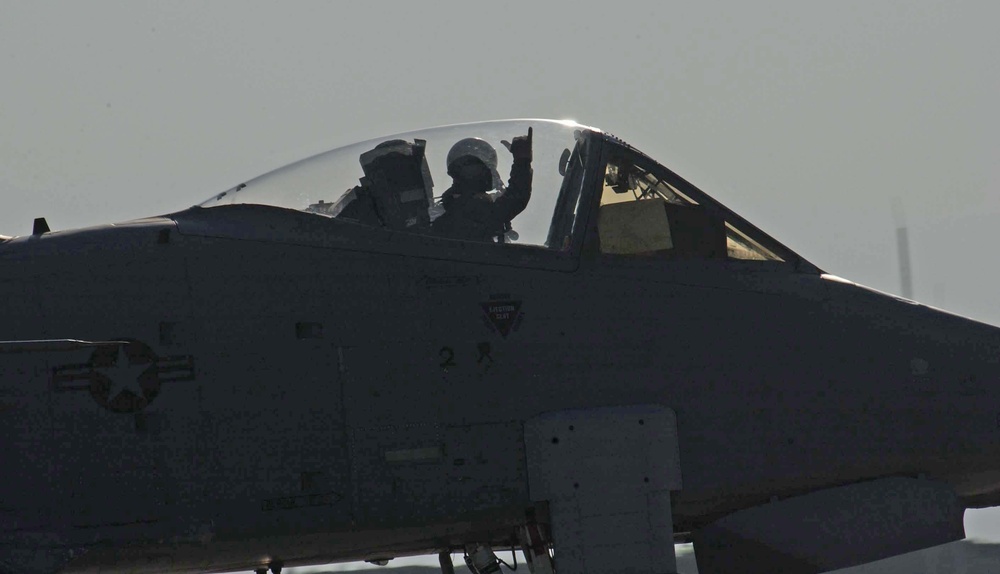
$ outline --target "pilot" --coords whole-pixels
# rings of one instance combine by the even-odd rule
[[[498,160],[496,151],[490,144],[480,138],[465,138],[454,144],[447,156],[447,172],[453,179],[453,185],[442,195],[440,207],[445,211],[432,222],[432,230],[435,234],[450,238],[492,242],[503,242],[507,233],[511,231],[510,221],[524,210],[530,198],[532,178],[532,131],[530,127],[527,136],[517,136],[510,142],[501,142],[514,157],[506,189],[497,170]],[[488,193],[496,188],[499,193]]]

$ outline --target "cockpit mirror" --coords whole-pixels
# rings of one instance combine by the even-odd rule
[[[565,148],[562,153],[559,160],[558,165],[558,171],[561,176],[565,176],[567,172],[570,160],[572,153],[569,148]]]

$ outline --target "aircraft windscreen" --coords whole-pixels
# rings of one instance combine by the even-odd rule
[[[235,204],[257,204],[281,207],[393,230],[467,240],[567,248],[582,183],[585,157],[581,150],[593,129],[568,121],[537,120],[512,120],[448,126],[384,137],[339,148],[299,161],[217,194],[199,205],[206,208]]]

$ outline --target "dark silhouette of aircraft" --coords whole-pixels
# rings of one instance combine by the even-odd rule
[[[32,234],[0,241],[0,573],[273,571],[289,566],[438,553],[448,574],[451,551],[462,551],[475,572],[495,572],[509,547],[523,549],[531,572],[668,572],[676,569],[673,542],[693,540],[700,572],[821,572],[961,539],[964,508],[1000,505],[1000,330],[829,275],[657,162],[610,134],[570,122],[520,120],[445,127],[372,140],[321,154],[251,180],[176,214],[63,232],[38,219]]]

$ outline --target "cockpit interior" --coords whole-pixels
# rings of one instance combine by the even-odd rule
[[[500,244],[504,249],[534,249],[578,253],[587,243],[604,258],[739,261],[786,267],[803,261],[797,255],[651,158],[603,131],[569,121],[537,120],[508,120],[440,127],[365,141],[312,156],[238,185],[199,204],[203,209],[238,204],[266,205],[304,212],[345,225],[435,238],[445,244],[457,241]],[[484,228],[481,233],[445,233],[443,222],[460,209],[465,210],[463,226]],[[463,183],[462,178],[478,177],[476,185]],[[520,136],[519,153],[510,143]],[[589,232],[596,240],[584,241]]]

